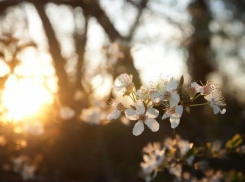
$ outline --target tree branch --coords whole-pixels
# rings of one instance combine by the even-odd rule
[[[143,11],[146,7],[148,2],[148,0],[142,0],[140,4],[138,5],[134,5],[138,7],[138,13],[134,23],[130,29],[128,36],[127,35],[126,40],[130,41],[132,38],[136,29],[138,26],[140,21],[139,21],[143,12]],[[129,0],[128,0],[126,1],[133,2]]]
[[[57,74],[58,79],[59,93],[61,97],[61,101],[64,102],[66,100],[64,92],[65,94],[69,85],[68,84],[68,77],[64,67],[65,63],[65,59],[61,56],[61,53],[60,46],[57,39],[56,38],[55,33],[53,29],[49,19],[45,12],[45,3],[38,2],[38,4],[34,4],[34,5],[36,8],[42,21],[45,32],[48,39],[49,50],[54,62],[54,66]]]

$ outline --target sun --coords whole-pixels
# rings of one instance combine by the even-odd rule
[[[16,122],[29,116],[32,116],[38,113],[42,106],[46,104],[51,104],[53,100],[53,97],[51,93],[41,84],[39,83],[37,79],[33,78],[23,78],[19,79],[14,75],[10,75],[8,79],[5,84],[5,88],[2,94],[2,102],[4,106],[7,110],[6,116],[7,120],[15,121]]]

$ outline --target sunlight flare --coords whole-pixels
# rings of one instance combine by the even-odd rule
[[[35,115],[41,108],[43,106],[46,104],[51,104],[53,100],[52,94],[47,91],[44,86],[37,82],[38,81],[34,78],[28,78],[18,79],[15,75],[11,75],[8,79],[5,84],[5,89],[2,96],[2,101],[4,105],[8,111],[7,114],[7,118],[10,120],[14,121],[18,121],[24,118],[25,117]]]

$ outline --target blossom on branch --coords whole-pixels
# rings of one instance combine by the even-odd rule
[[[126,119],[133,120],[138,120],[133,129],[133,134],[136,136],[140,135],[144,130],[144,123],[154,132],[159,131],[159,125],[155,118],[159,115],[159,111],[153,107],[159,108],[164,107],[165,112],[161,119],[170,118],[171,128],[175,128],[179,125],[180,121],[180,117],[182,116],[184,110],[190,113],[192,107],[200,106],[204,106],[208,104],[213,108],[214,114],[220,113],[224,114],[226,110],[225,109],[221,110],[219,107],[226,105],[223,97],[221,93],[217,89],[216,85],[209,81],[204,85],[200,85],[196,82],[192,82],[190,79],[186,85],[184,82],[184,78],[185,77],[181,76],[180,80],[176,80],[172,77],[169,79],[163,79],[160,77],[157,82],[150,82],[150,86],[141,86],[137,93],[132,80],[132,75],[124,73],[118,77],[118,84],[113,88],[117,91],[120,91],[124,93],[124,96],[128,96],[133,102],[130,108],[126,108],[118,101],[113,101],[111,105],[111,112],[108,114],[107,119],[110,120],[116,119],[120,117],[122,112],[125,111]],[[195,103],[198,97],[203,96],[209,102],[203,103]]]
[[[130,91],[134,88],[134,83],[132,81],[132,75],[129,75],[125,73],[123,74],[121,74],[118,78],[118,85],[113,87],[115,91],[120,91],[124,93],[125,95],[125,92]]]
[[[147,100],[149,97],[150,93],[147,87],[143,86],[142,85],[138,91],[137,90],[137,95],[138,99],[143,100]]]
[[[181,105],[180,105],[173,107],[169,107],[166,111],[162,118],[162,119],[166,119],[166,118],[170,117],[170,120],[171,126],[173,129],[177,127],[178,126],[180,121],[180,117],[182,116],[183,110],[183,106]]]
[[[204,98],[208,101],[210,105],[213,109],[214,114],[216,114],[220,112],[222,114],[224,114],[226,111],[226,109],[221,110],[219,106],[226,106],[226,104],[222,95],[222,93],[216,90],[210,93],[210,94],[205,96]]]
[[[108,114],[107,119],[110,120],[116,119],[120,117],[121,115],[121,113],[124,109],[124,107],[122,103],[117,100],[112,100],[110,104],[111,108],[111,110],[112,110],[110,114]]]
[[[140,163],[142,170],[143,174],[143,178],[144,176],[146,182],[149,182],[155,178],[157,174],[158,170],[158,169],[162,164],[164,157],[165,152],[165,148],[160,145],[160,143],[154,142],[153,144],[149,143],[143,150],[144,155],[143,156],[144,162],[142,162]]]
[[[97,107],[89,107],[91,108],[83,109],[80,116],[80,119],[87,123],[91,124],[91,125],[95,124],[97,125],[101,124],[105,117],[104,115],[106,114],[99,108]]]
[[[141,100],[137,100],[134,105],[135,109],[126,109],[125,112],[126,117],[130,120],[138,120],[133,129],[133,134],[136,136],[140,135],[144,130],[144,123],[154,132],[158,131],[159,129],[159,123],[153,118],[155,118],[159,115],[159,111],[158,110],[154,108],[150,108],[146,111],[144,104]]]
[[[200,85],[199,90],[201,94],[202,95],[207,95],[216,90],[217,90],[216,85],[211,82],[212,81],[207,81],[206,85],[201,86]]]

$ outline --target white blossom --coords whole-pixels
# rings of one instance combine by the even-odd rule
[[[151,94],[151,99],[153,103],[153,104],[158,105],[163,101],[164,97],[162,92],[158,91],[155,92]]]
[[[22,155],[18,157],[12,159],[13,165],[13,170],[16,172],[18,172],[21,168],[23,164],[27,159],[25,156]]]
[[[138,99],[143,100],[147,100],[149,97],[150,93],[147,87],[143,86],[142,85],[138,91],[137,90],[137,95]]]
[[[73,110],[69,107],[65,106],[66,107],[62,107],[60,110],[60,117],[65,120],[68,120],[74,117],[75,115],[75,111]]]
[[[180,99],[179,95],[175,92],[178,86],[178,82],[172,77],[168,82],[162,79],[160,79],[157,85],[157,89],[163,94],[163,100],[169,101],[171,107],[172,106],[177,106],[180,100]]]
[[[214,182],[219,182],[224,181],[224,175],[222,171],[220,170],[214,171],[216,170],[210,169],[205,172],[205,177],[200,180],[202,182],[211,182],[209,181]]]
[[[176,164],[178,165],[173,166],[169,169],[169,173],[174,175],[178,178],[182,177],[181,176],[182,170],[182,166],[180,164]]]
[[[172,77],[168,83],[166,84],[164,96],[165,98],[165,100],[169,100],[170,106],[177,106],[180,100],[180,98],[178,94],[174,92],[177,88],[178,86],[178,82]]]
[[[191,143],[187,140],[183,140],[178,134],[176,137],[176,139],[169,138],[165,139],[164,144],[165,147],[170,150],[175,150],[176,148],[176,146],[179,150],[181,155],[183,156],[193,147],[193,143]]]
[[[178,126],[180,121],[180,117],[182,116],[183,110],[183,106],[181,105],[180,105],[173,107],[169,107],[166,111],[162,118],[163,119],[168,118],[166,117],[170,117],[170,120],[171,126],[173,129],[177,127]]]
[[[112,110],[110,114],[108,114],[107,119],[110,120],[116,119],[120,117],[121,115],[121,111],[125,110],[124,109],[124,107],[122,103],[117,100],[112,100],[111,104],[110,102],[111,110]]]
[[[180,138],[178,138],[177,144],[181,154],[183,157],[186,153],[187,154],[188,151],[192,148],[193,144],[194,143],[190,143],[188,140],[184,140]]]
[[[26,181],[27,180],[35,178],[34,177],[34,173],[36,169],[36,166],[35,165],[25,164],[23,167],[23,169],[21,171],[22,178]]]
[[[200,93],[201,91],[202,89],[203,91],[202,87],[203,86],[201,86],[195,82],[193,82],[190,84],[191,88],[194,88],[196,93]]]
[[[192,82],[188,84],[187,88],[188,90],[187,91],[191,99],[193,99],[196,94],[201,92],[200,91],[201,86],[199,85],[195,82]]]
[[[24,123],[23,126],[22,131],[33,135],[42,135],[44,132],[44,127],[42,122],[40,121],[28,121]]]
[[[202,94],[200,95],[207,95],[216,90],[217,90],[216,85],[211,82],[212,81],[207,81],[206,85],[201,86],[198,88],[200,93]]]
[[[130,120],[138,120],[133,129],[133,134],[136,136],[140,135],[144,130],[144,123],[154,132],[158,131],[159,129],[159,123],[153,118],[155,118],[159,115],[159,111],[157,109],[151,108],[150,108],[146,111],[145,107],[142,101],[141,100],[137,100],[134,105],[136,109],[137,110],[130,109],[126,109],[125,112],[126,117]]]
[[[224,114],[226,111],[226,109],[221,110],[219,106],[226,106],[225,101],[224,103],[224,99],[221,93],[222,92],[220,92],[217,90],[214,91],[210,93],[211,94],[205,96],[204,98],[208,101],[210,105],[213,109],[214,114],[216,114],[220,112],[222,114]]]
[[[157,86],[153,85],[152,86],[150,91],[151,95],[151,99],[152,101],[155,105],[159,105],[162,101],[169,101],[169,102],[171,106],[175,106],[179,104],[180,99],[179,95],[175,92],[178,86],[178,82],[172,77],[169,81],[167,81],[163,79],[160,78],[156,85]]]
[[[127,91],[132,90],[134,87],[134,83],[132,81],[132,75],[129,75],[125,73],[123,74],[122,74],[118,77],[117,82],[118,80],[118,85],[113,87],[115,91],[120,91],[124,93]]]
[[[164,97],[162,92],[159,88],[159,83],[161,83],[161,79],[158,84],[155,84],[151,82],[149,89],[148,88],[151,98],[152,104],[157,105],[161,104],[162,100],[163,102]]]
[[[160,143],[154,142],[153,144],[149,143],[145,148],[144,146],[143,152],[145,153],[143,156],[144,162],[143,162],[140,164],[144,175],[145,179],[146,182],[149,182],[156,177],[158,171],[158,167],[161,166],[163,161],[165,152],[165,148],[163,147],[161,147]]]
[[[96,107],[90,107],[92,108],[84,109],[83,108],[81,115],[80,114],[80,119],[81,119],[86,122],[92,124],[97,124],[97,125],[101,123],[102,119],[102,114],[100,109]]]
[[[25,180],[33,179],[34,177],[34,173],[36,169],[36,166],[35,165],[30,163],[30,159],[27,157],[22,155],[18,157],[12,159],[13,165],[13,170],[16,172],[20,173],[23,179],[23,180],[27,181]]]

